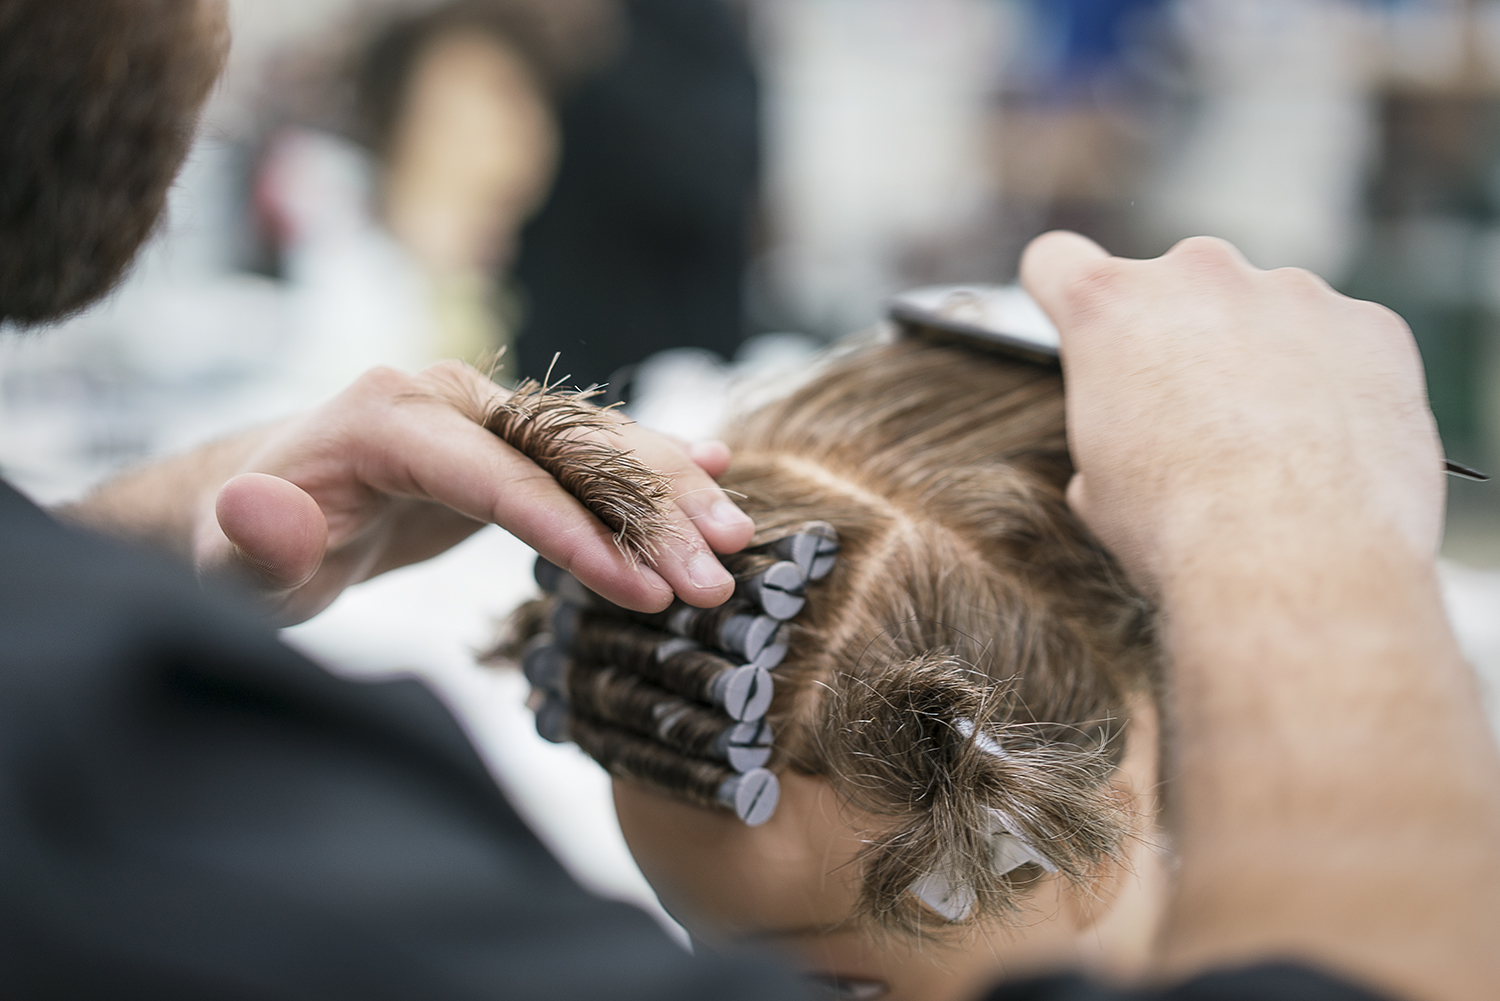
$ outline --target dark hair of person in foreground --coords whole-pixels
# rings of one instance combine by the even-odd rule
[[[113,287],[155,225],[195,128],[199,109],[220,68],[228,37],[212,8],[191,0],[56,0],[47,4],[6,0],[0,4],[0,186],[0,322],[30,324],[51,320],[83,308]]]

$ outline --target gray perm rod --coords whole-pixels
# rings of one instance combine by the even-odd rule
[[[748,826],[758,826],[766,822],[773,815],[779,800],[779,782],[773,773],[763,768],[755,768],[743,774],[730,777],[721,784],[717,792],[717,798],[721,805],[731,810]]]
[[[785,623],[783,628],[775,641],[763,648],[760,652],[750,663],[754,666],[770,671],[780,666],[788,654],[789,650],[789,645],[786,638]]]
[[[773,740],[772,732],[768,723],[763,719],[737,723],[725,729],[715,741],[714,752],[735,770],[742,773],[764,766],[770,758]]]
[[[541,557],[538,557],[534,569],[534,576],[538,585],[544,592],[554,595],[561,600],[580,607],[594,607],[605,602],[570,574]]]
[[[770,706],[774,692],[774,685],[770,673],[763,668],[752,665],[744,665],[723,670],[713,680],[710,693],[712,701],[723,709],[728,716],[737,721],[753,720],[764,716]]]
[[[757,605],[768,615],[782,621],[790,619],[800,612],[805,603],[803,595],[807,579],[798,564],[788,561],[779,561],[758,574],[739,583],[738,591]]]
[[[719,630],[719,645],[721,649],[741,657],[750,662],[761,663],[761,657],[767,648],[775,644],[783,625],[781,621],[765,615],[735,614],[726,619]]]
[[[807,523],[798,532],[773,542],[768,548],[769,552],[783,559],[796,563],[809,580],[819,580],[831,570],[839,549],[837,532],[829,523],[820,521]]]
[[[567,705],[561,698],[549,694],[535,712],[535,723],[538,734],[544,739],[552,743],[565,743],[571,740],[568,724],[569,712]]]
[[[581,609],[571,604],[561,601],[553,611],[550,623],[555,645],[563,649],[571,649],[576,641]]]
[[[565,652],[554,644],[554,638],[548,634],[539,634],[528,643],[522,659],[523,674],[533,687],[546,692],[565,696],[568,662]]]

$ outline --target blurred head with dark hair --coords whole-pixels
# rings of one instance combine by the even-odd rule
[[[227,46],[225,11],[221,0],[0,0],[0,197],[0,321],[25,325],[53,320],[86,307],[114,286],[158,220],[168,191],[190,143],[200,108],[220,69]]]
[[[421,266],[430,281],[440,356],[477,360],[509,342],[507,315],[514,311],[494,282],[510,266],[521,226],[540,207],[551,186],[560,150],[555,100],[609,52],[619,17],[615,0],[452,0],[382,21],[358,54],[353,67],[355,136],[376,154],[380,167],[379,210],[385,225]]]
[[[395,18],[383,24],[357,58],[353,70],[359,138],[380,154],[388,153],[396,136],[412,83],[434,46],[458,36],[479,39],[507,51],[543,97],[552,97],[579,79],[608,52],[615,36],[614,4],[608,0],[452,0],[439,6]]]
[[[442,273],[505,266],[516,231],[544,198],[557,163],[558,137],[553,105],[557,95],[599,61],[613,39],[613,0],[451,0],[436,7],[386,22],[358,57],[354,69],[356,135],[376,153],[383,167],[381,209],[394,232],[432,272]]]

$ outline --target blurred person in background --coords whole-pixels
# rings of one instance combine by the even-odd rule
[[[408,322],[427,331],[425,360],[456,358],[476,364],[512,348],[521,306],[510,279],[520,230],[549,192],[560,154],[556,102],[617,47],[619,25],[614,0],[453,0],[435,5],[401,5],[354,21],[355,51],[343,57],[316,41],[284,57],[308,68],[272,94],[269,117],[291,119],[273,128],[262,161],[255,199],[275,256],[307,252],[326,208],[309,202],[307,190],[341,160],[332,136],[308,127],[346,134],[373,156],[368,191],[353,191],[352,213],[368,212],[396,241],[420,274],[426,315]],[[502,356],[502,368],[514,369],[514,360]]]
[[[519,311],[507,277],[515,261],[521,227],[539,209],[551,187],[560,153],[555,103],[565,89],[594,67],[615,41],[617,11],[610,0],[459,0],[388,22],[359,55],[354,72],[357,134],[375,151],[380,164],[379,211],[389,229],[419,262],[431,281],[440,356],[476,362],[512,345]]]
[[[1025,4],[1029,42],[1006,69],[992,136],[1000,179],[1002,212],[1011,241],[998,274],[1013,275],[1022,248],[1033,235],[1058,227],[1078,231],[1126,254],[1138,251],[1138,225],[1131,208],[1156,151],[1164,96],[1162,80],[1146,69],[1169,61],[1171,44],[1165,18],[1171,6],[1164,0],[1031,0]]]
[[[352,107],[342,107],[344,84],[328,72],[345,61],[315,44],[301,59],[326,66],[282,89],[291,122],[347,134],[373,153],[372,213],[418,266],[429,289],[431,340],[426,357],[478,359],[506,345],[505,373],[543,377],[561,354],[556,373],[578,384],[607,383],[615,372],[663,349],[700,346],[730,358],[743,337],[742,291],[758,187],[759,127],[756,83],[739,14],[725,0],[457,0],[364,20],[352,65]],[[305,153],[306,133],[273,131],[257,196],[275,241],[293,253],[319,212],[302,193],[336,151]]]
[[[523,233],[515,274],[526,297],[518,354],[520,374],[541,378],[560,354],[556,375],[569,374],[578,385],[610,382],[618,371],[664,349],[698,346],[732,358],[743,337],[743,290],[759,184],[760,128],[758,87],[738,6],[728,0],[624,0],[625,43],[612,62],[564,99],[560,107],[562,152],[552,196]]]

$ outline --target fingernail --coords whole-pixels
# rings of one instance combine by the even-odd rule
[[[753,523],[749,516],[728,500],[721,500],[710,509],[710,520],[720,527],[729,528],[736,528]]]
[[[699,589],[715,589],[733,581],[728,572],[713,554],[706,552],[699,552],[688,564],[687,571],[690,582]]]

